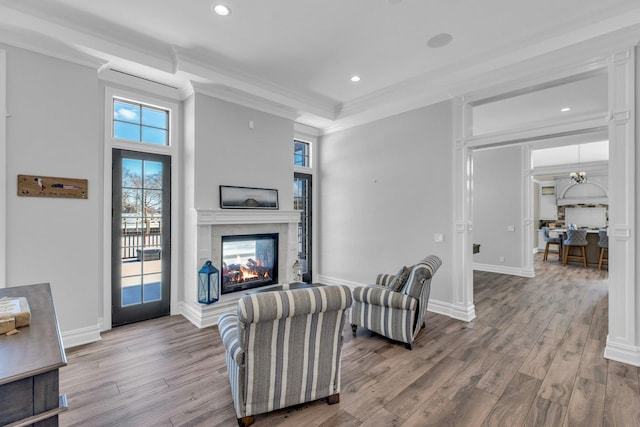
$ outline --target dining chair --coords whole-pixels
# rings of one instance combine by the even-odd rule
[[[586,237],[587,235],[587,230],[581,229],[567,229],[567,239],[563,240],[564,252],[564,265],[566,266],[568,262],[569,258],[576,259],[581,259],[585,268],[587,268],[586,247],[588,244]],[[569,252],[574,248],[580,248],[580,255],[574,255]]]

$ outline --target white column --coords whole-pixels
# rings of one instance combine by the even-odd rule
[[[533,258],[532,254],[534,229],[533,218],[533,185],[532,178],[530,174],[531,168],[531,150],[530,145],[522,145],[521,148],[521,184],[522,188],[521,195],[521,211],[522,219],[520,228],[522,247],[521,258],[522,274],[526,277],[535,277],[535,273],[533,265]]]
[[[457,98],[454,104],[454,133],[455,137],[454,156],[454,206],[455,224],[453,248],[454,259],[453,272],[453,296],[450,315],[455,318],[471,322],[475,317],[475,308],[473,302],[473,276],[472,255],[473,229],[471,220],[472,216],[472,202],[473,166],[472,151],[466,146],[464,137],[468,132],[464,128],[471,120],[465,120],[465,115],[469,114],[469,107],[462,98]]]
[[[635,228],[640,221],[636,215],[636,168],[637,162],[635,146],[635,100],[638,95],[635,87],[636,69],[635,48],[611,56],[609,63],[609,102],[610,110],[609,141],[610,166],[609,170],[610,196],[609,229],[609,331],[605,353],[606,358],[634,365],[640,367],[640,296],[636,274],[636,265],[640,262],[636,248]]]

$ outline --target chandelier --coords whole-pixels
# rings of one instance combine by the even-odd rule
[[[571,172],[570,175],[570,179],[572,183],[579,184],[586,183],[587,181],[587,177],[586,172]]]

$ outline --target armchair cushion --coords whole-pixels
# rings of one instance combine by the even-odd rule
[[[406,285],[408,279],[412,269],[403,266],[398,272],[388,285],[391,290],[398,292]]]
[[[353,290],[353,300],[358,302],[402,310],[415,310],[417,304],[417,300],[405,294],[393,291],[389,287],[376,285],[368,285],[370,286],[358,287]]]

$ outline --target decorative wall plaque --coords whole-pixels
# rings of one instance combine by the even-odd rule
[[[63,178],[28,175],[18,175],[18,180],[17,195],[25,197],[42,197],[65,198],[88,199],[88,179]]]

